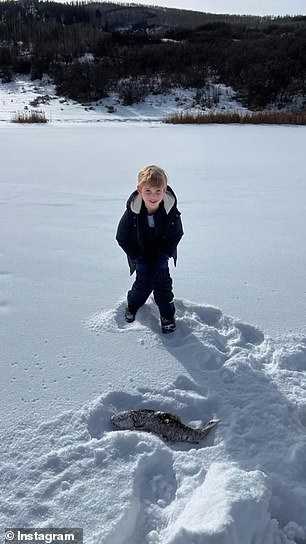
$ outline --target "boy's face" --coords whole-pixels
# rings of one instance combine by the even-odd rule
[[[166,191],[166,187],[156,187],[149,185],[144,186],[138,186],[137,188],[139,193],[142,197],[148,212],[152,214],[156,212],[160,204],[164,197]]]

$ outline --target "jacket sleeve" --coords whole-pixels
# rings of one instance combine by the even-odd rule
[[[142,256],[142,251],[140,246],[133,238],[132,233],[134,228],[132,219],[129,214],[127,209],[119,221],[117,230],[116,239],[118,243],[123,250],[131,261],[135,261],[137,259]]]

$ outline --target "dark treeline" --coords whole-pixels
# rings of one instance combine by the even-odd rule
[[[205,87],[208,79],[214,78],[233,87],[244,104],[253,109],[262,109],[271,102],[285,105],[297,94],[306,97],[306,17],[265,18],[245,16],[216,15],[164,8],[104,3],[88,4],[84,3],[64,4],[26,0],[22,2],[10,1],[0,3],[0,76],[4,82],[10,81],[16,73],[29,74],[33,79],[41,78],[43,74],[49,74],[54,80],[59,94],[81,101],[94,101],[104,97],[112,90],[117,90],[125,105],[142,100],[149,93],[164,93],[175,86],[194,87],[199,90]]]

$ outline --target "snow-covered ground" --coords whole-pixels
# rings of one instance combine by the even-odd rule
[[[306,542],[306,450],[305,221],[306,195],[304,165],[306,127],[232,126],[172,126],[149,122],[74,124],[64,122],[40,127],[0,124],[0,213],[1,427],[1,527],[84,527],[85,544],[300,544]],[[124,254],[115,243],[115,231],[129,193],[134,189],[139,168],[154,162],[167,169],[171,185],[177,193],[185,229],[176,270],[172,266],[177,308],[177,332],[165,337],[160,334],[156,307],[151,300],[138,314],[136,322],[128,326],[123,319],[125,294],[131,282]],[[220,426],[198,445],[165,443],[155,436],[139,432],[111,430],[109,417],[117,411],[138,407],[149,407],[178,414],[185,422],[194,425],[214,417],[222,420]]]
[[[47,119],[54,124],[70,122],[79,123],[90,123],[108,121],[158,121],[171,114],[187,111],[196,113],[203,110],[203,105],[201,106],[195,101],[196,89],[175,89],[167,95],[149,95],[144,102],[130,106],[124,106],[116,93],[100,101],[88,104],[82,104],[57,96],[54,85],[45,77],[43,81],[32,81],[26,76],[18,76],[12,83],[0,84],[0,123],[12,121],[16,114],[28,111],[43,111]],[[207,106],[214,111],[247,111],[235,99],[235,94],[231,88],[224,85],[210,83],[204,91]]]

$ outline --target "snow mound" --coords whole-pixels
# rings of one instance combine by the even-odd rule
[[[277,528],[276,522],[271,520],[268,508],[271,492],[267,477],[261,471],[246,472],[229,464],[213,463],[209,469],[202,484],[195,491],[187,501],[184,508],[173,524],[168,527],[166,533],[165,544],[217,544],[225,544],[229,543],[236,544],[250,544],[254,542],[268,542]]]
[[[296,371],[306,371],[306,339],[302,339],[301,342],[293,344],[291,343],[280,347],[279,350],[275,352],[273,359],[274,364],[282,369],[286,369]]]

